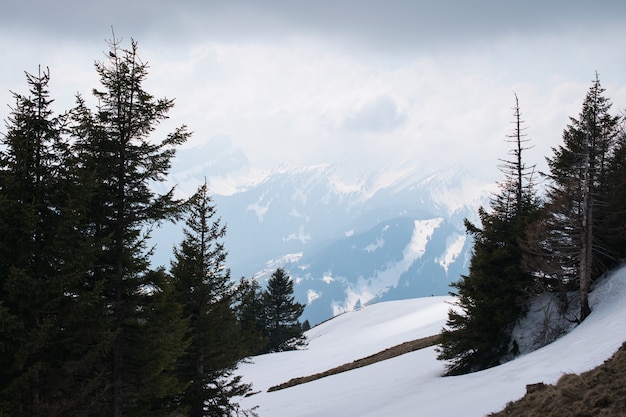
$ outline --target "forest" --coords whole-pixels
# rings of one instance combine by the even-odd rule
[[[241,410],[234,398],[246,395],[251,388],[233,373],[240,359],[256,354],[294,349],[307,343],[302,335],[307,325],[298,321],[305,306],[293,300],[293,282],[284,269],[276,269],[264,290],[252,279],[233,280],[226,265],[227,253],[223,240],[226,232],[206,184],[199,184],[196,193],[188,199],[176,199],[174,188],[163,194],[155,193],[154,185],[165,181],[177,148],[191,136],[184,124],[159,141],[152,136],[173,106],[173,99],[155,98],[142,87],[149,71],[139,57],[135,40],[125,49],[115,37],[108,42],[109,50],[105,60],[94,64],[101,84],[92,92],[98,105],[92,109],[79,93],[73,108],[57,116],[51,109],[50,70],[41,70],[36,74],[26,73],[28,94],[13,93],[14,102],[0,144],[0,416],[207,416],[254,415],[254,410]],[[154,268],[151,263],[150,233],[163,222],[182,223],[184,239],[174,248],[171,265]]]
[[[252,355],[300,348],[308,325],[298,320],[305,307],[293,299],[293,282],[284,269],[275,270],[264,289],[254,279],[233,279],[227,266],[227,249],[222,241],[227,232],[206,183],[198,185],[197,192],[188,199],[177,199],[174,188],[163,194],[156,194],[154,185],[165,182],[177,148],[192,135],[184,124],[159,141],[153,135],[175,104],[171,99],[154,97],[142,88],[149,69],[139,56],[135,40],[125,49],[116,38],[109,40],[106,60],[94,64],[101,84],[91,92],[97,104],[93,109],[83,96],[77,94],[74,107],[58,115],[51,111],[50,70],[26,74],[27,94],[15,93],[0,150],[0,416],[216,416],[255,415],[255,410],[241,410],[235,399],[251,391],[235,373],[238,362]],[[622,116],[614,112],[596,73],[578,115],[565,127],[561,143],[547,159],[548,173],[537,172],[522,156],[530,144],[516,95],[510,153],[499,165],[504,176],[488,207],[479,209],[480,225],[464,222],[475,244],[468,273],[452,285],[457,307],[451,310],[437,350],[451,376],[495,366],[516,355],[518,349],[511,335],[514,324],[523,317],[533,296],[552,293],[564,318],[580,323],[592,312],[587,298],[594,282],[626,256],[626,139]],[[164,222],[181,223],[184,236],[174,250],[170,266],[151,267],[150,232]]]

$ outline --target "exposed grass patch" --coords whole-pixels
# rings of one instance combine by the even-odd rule
[[[432,346],[439,342],[440,335],[435,335],[423,338],[407,342],[391,347],[380,352],[331,369],[323,372],[314,374],[309,376],[294,378],[286,382],[269,388],[268,392],[280,390],[309,382],[329,376],[366,366],[389,359],[417,350]]]
[[[527,386],[527,393],[524,397],[517,401],[509,403],[503,411],[488,415],[493,417],[626,417],[626,342],[616,353],[602,365],[592,370],[579,375],[571,374],[563,375],[555,385],[549,385],[540,383]]]

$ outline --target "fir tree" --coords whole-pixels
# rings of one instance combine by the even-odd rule
[[[302,314],[305,306],[304,305],[294,301],[293,290],[293,282],[283,269],[279,268],[272,275],[268,282],[267,288],[263,297],[265,329],[268,341],[262,352],[275,352],[295,349],[305,343],[301,324],[298,320]]]
[[[584,320],[590,313],[588,298],[592,279],[607,268],[598,261],[609,254],[606,239],[613,231],[604,230],[608,235],[602,236],[602,230],[596,230],[602,214],[607,205],[602,199],[614,191],[609,188],[611,178],[608,174],[617,138],[619,118],[610,114],[611,101],[603,95],[604,91],[597,75],[586,96],[578,119],[572,118],[570,124],[563,133],[563,145],[553,149],[553,156],[547,160],[550,171],[549,176],[551,183],[548,193],[547,210],[548,234],[546,241],[548,246],[547,250],[561,266],[561,270],[555,269],[556,279],[566,283],[574,282],[578,284],[580,299],[580,321]]]
[[[156,99],[142,88],[149,67],[138,58],[136,41],[132,41],[130,50],[122,49],[119,40],[112,39],[106,62],[97,62],[96,67],[102,86],[93,92],[99,103],[95,112],[91,111],[80,97],[73,112],[73,134],[80,163],[78,167],[83,184],[89,184],[89,203],[84,233],[95,242],[96,256],[91,269],[86,272],[88,278],[85,285],[99,289],[104,304],[98,313],[104,326],[115,336],[106,362],[111,365],[106,371],[110,382],[105,396],[97,399],[101,408],[110,407],[108,413],[114,417],[124,415],[154,415],[167,412],[158,404],[172,396],[180,389],[172,386],[173,364],[180,353],[176,343],[157,344],[151,355],[147,356],[141,346],[150,338],[159,337],[167,339],[173,334],[180,334],[181,320],[161,320],[176,305],[168,306],[161,292],[167,293],[167,282],[158,271],[149,270],[150,250],[147,246],[151,228],[159,222],[175,218],[178,214],[180,203],[173,198],[173,189],[163,195],[155,194],[153,184],[164,180],[177,146],[190,136],[182,126],[160,142],[150,138],[157,125],[166,118],[174,102],[168,99]],[[150,379],[153,390],[145,392],[142,383]],[[150,404],[155,408],[146,410],[145,404]]]
[[[516,347],[511,335],[514,324],[524,313],[528,294],[533,284],[533,277],[524,266],[520,241],[524,235],[525,226],[538,210],[538,201],[532,185],[533,168],[525,165],[522,158],[525,142],[520,111],[516,97],[514,133],[510,137],[515,145],[512,152],[513,160],[504,162],[502,168],[506,178],[500,185],[500,192],[491,199],[491,211],[480,208],[479,213],[482,229],[465,219],[467,231],[474,238],[474,247],[468,274],[452,285],[458,291],[452,294],[457,298],[455,304],[456,308],[449,311],[446,327],[442,332],[438,358],[447,361],[448,374],[453,375],[476,371],[497,365],[508,355],[516,353]]]
[[[181,400],[182,405],[187,408],[191,417],[234,415],[238,405],[232,401],[233,397],[245,394],[249,387],[240,382],[241,377],[233,375],[233,371],[244,353],[243,340],[233,305],[236,289],[230,278],[230,271],[225,267],[226,253],[223,242],[226,231],[219,218],[215,218],[216,210],[205,182],[187,205],[185,239],[175,251],[175,257],[171,269],[178,301],[183,307],[183,315],[189,320],[188,345],[185,353],[178,362],[179,378],[188,384]]]
[[[255,355],[261,352],[268,342],[266,328],[266,320],[264,306],[263,302],[264,298],[264,293],[259,283],[254,279],[246,279],[242,278],[239,283],[237,289],[237,302],[236,309],[239,325],[241,329],[243,337],[243,345],[246,349],[245,356]]]
[[[30,96],[15,94],[16,104],[8,123],[8,132],[3,138],[4,149],[0,154],[0,271],[0,311],[2,327],[0,360],[3,371],[0,386],[0,409],[12,410],[12,415],[81,415],[102,382],[99,378],[99,349],[108,342],[106,335],[83,332],[78,338],[74,331],[88,328],[85,312],[89,310],[89,300],[82,285],[82,272],[90,261],[87,241],[83,241],[80,227],[84,212],[83,192],[72,169],[73,156],[68,143],[63,137],[66,116],[53,116],[48,89],[49,71],[41,72],[37,75],[27,74]]]

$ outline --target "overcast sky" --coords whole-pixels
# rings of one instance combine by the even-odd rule
[[[103,60],[112,26],[127,47],[131,37],[138,41],[140,56],[151,65],[146,89],[157,96],[177,99],[168,128],[186,123],[195,135],[179,154],[175,179],[185,187],[203,177],[225,176],[225,182],[213,183],[216,190],[239,175],[284,165],[294,166],[341,162],[341,172],[348,182],[373,169],[395,170],[412,163],[428,171],[459,162],[489,178],[498,179],[498,158],[506,158],[510,145],[505,140],[512,130],[514,93],[518,95],[527,133],[535,147],[527,153],[527,162],[543,165],[543,159],[560,141],[569,116],[577,116],[583,99],[597,71],[616,112],[626,109],[626,2],[597,0],[466,1],[462,0],[312,1],[110,0],[97,2],[69,0],[6,0],[0,14],[0,118],[7,118],[12,91],[25,92],[24,71],[36,72],[39,65],[51,68],[51,90],[59,111],[71,107],[77,91],[87,97],[98,82],[92,63]]]

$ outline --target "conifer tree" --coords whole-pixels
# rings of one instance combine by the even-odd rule
[[[548,194],[547,215],[550,233],[547,237],[548,251],[563,268],[555,273],[558,280],[567,283],[573,282],[578,284],[580,299],[580,314],[578,320],[583,321],[591,312],[588,299],[592,279],[607,268],[598,262],[604,256],[609,255],[606,239],[612,232],[605,229],[605,236],[602,235],[602,229],[597,230],[601,216],[607,205],[603,198],[611,194],[609,170],[614,153],[618,131],[619,117],[610,114],[611,102],[603,95],[604,91],[597,75],[586,96],[578,119],[573,118],[563,133],[563,144],[553,150],[553,156],[547,159],[550,172],[548,176],[551,182]]]
[[[524,234],[525,226],[538,210],[538,201],[531,181],[534,167],[525,165],[522,158],[525,142],[517,96],[514,110],[515,126],[513,135],[509,136],[514,144],[512,152],[514,158],[501,166],[506,178],[500,185],[500,191],[491,200],[491,211],[480,208],[478,212],[482,228],[476,226],[466,219],[465,224],[468,232],[474,238],[474,247],[468,274],[452,285],[457,292],[451,294],[457,297],[454,309],[450,309],[446,326],[442,331],[438,359],[447,361],[448,374],[453,375],[476,371],[497,365],[508,355],[517,353],[515,343],[511,339],[511,332],[516,321],[524,314],[527,295],[533,283],[533,276],[525,269],[520,241]]]
[[[239,325],[241,329],[243,337],[243,345],[246,349],[245,356],[255,355],[261,352],[268,342],[266,328],[266,320],[264,306],[263,302],[264,298],[264,293],[259,283],[254,279],[246,279],[242,278],[239,283],[237,289],[237,302],[236,309]]]
[[[275,352],[295,349],[305,343],[303,335],[302,326],[299,321],[305,307],[302,303],[295,302],[293,294],[293,282],[283,268],[278,268],[269,279],[267,287],[263,297],[265,329],[268,341],[262,352]]]
[[[119,40],[114,38],[109,43],[110,49],[105,62],[96,62],[96,70],[100,76],[101,88],[92,91],[98,100],[96,111],[91,111],[80,96],[73,112],[73,132],[82,184],[89,184],[89,202],[84,233],[95,242],[96,256],[91,269],[86,272],[88,278],[85,285],[98,288],[104,302],[98,314],[104,327],[110,329],[113,339],[106,361],[110,366],[105,370],[109,381],[106,394],[95,401],[112,416],[165,414],[167,408],[159,404],[174,395],[182,387],[174,387],[172,377],[182,341],[155,344],[151,355],[146,355],[142,345],[151,338],[168,340],[173,335],[180,334],[182,320],[162,320],[177,305],[168,305],[167,282],[159,272],[150,270],[149,259],[151,252],[147,245],[151,227],[159,222],[172,219],[178,215],[180,203],[173,198],[173,189],[161,196],[153,190],[153,185],[164,180],[177,146],[189,137],[184,125],[159,142],[150,137],[160,122],[166,119],[174,101],[167,99],[156,99],[142,88],[149,67],[138,58],[136,41],[131,41],[131,49],[122,49]],[[153,389],[146,393],[143,383],[149,380]],[[146,408],[148,403],[153,409]]]
[[[83,240],[80,230],[84,208],[83,192],[72,169],[73,158],[68,142],[64,137],[65,115],[53,116],[48,89],[49,71],[40,71],[37,75],[27,74],[27,81],[30,88],[29,96],[14,94],[17,103],[7,124],[8,131],[2,140],[4,146],[0,154],[0,317],[1,328],[0,335],[0,366],[3,370],[0,385],[0,409],[11,410],[12,415],[81,415],[102,380],[98,378],[98,349],[106,344],[106,335],[81,333],[79,338],[75,331],[87,328],[85,311],[90,309],[82,282],[82,272],[91,260],[88,255],[88,241]]]
[[[241,377],[232,375],[235,367],[244,354],[243,340],[234,308],[236,289],[225,264],[227,253],[222,242],[227,230],[216,217],[216,207],[212,202],[206,182],[198,190],[187,205],[184,240],[176,250],[171,269],[178,301],[183,307],[183,315],[189,321],[188,346],[185,353],[178,362],[179,378],[187,384],[181,400],[182,405],[187,408],[190,417],[219,416],[233,415],[237,410],[237,404],[232,401],[233,397],[244,395],[250,387],[240,382]]]

